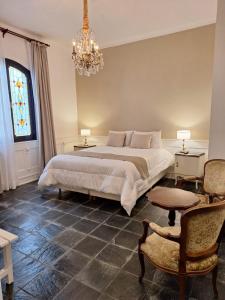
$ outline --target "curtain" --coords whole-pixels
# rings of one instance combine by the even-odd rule
[[[15,158],[15,154],[13,133],[13,129],[12,124],[10,103],[8,89],[6,70],[3,49],[3,39],[4,38],[0,37],[0,193],[7,190],[16,188],[16,177]]]
[[[44,167],[50,159],[56,154],[56,146],[54,128],[52,111],[50,86],[49,71],[46,46],[41,44],[37,42],[31,42],[31,58],[32,70],[36,93],[39,101],[40,123],[40,144],[42,155],[43,163]]]

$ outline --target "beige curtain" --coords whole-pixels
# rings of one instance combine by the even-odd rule
[[[31,55],[33,74],[33,79],[38,100],[39,105],[40,125],[39,123],[41,150],[42,154],[42,158],[44,167],[50,159],[56,154],[56,146],[54,128],[52,112],[50,86],[49,71],[47,54],[47,50],[45,45],[40,44],[37,42],[31,42]]]

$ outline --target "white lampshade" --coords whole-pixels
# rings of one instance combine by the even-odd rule
[[[80,133],[81,131],[81,136],[90,136],[91,134],[91,130],[89,129],[81,129]]]
[[[177,139],[182,140],[187,140],[191,138],[191,131],[189,130],[178,130],[177,133]]]

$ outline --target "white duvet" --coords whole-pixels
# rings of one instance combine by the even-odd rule
[[[138,192],[146,185],[148,181],[173,164],[174,158],[167,150],[161,148],[159,149],[137,149],[126,147],[121,147],[100,146],[91,148],[83,150],[86,151],[108,153],[123,155],[139,156],[145,158],[148,164],[149,178],[145,180],[142,179],[138,171],[133,163],[125,161],[87,157],[80,157],[66,154],[53,157],[48,163],[40,177],[38,184],[40,189],[49,186],[62,186],[68,190],[85,189],[117,195],[119,195],[121,200],[121,204],[128,214],[129,216],[132,209],[135,205],[138,197]]]

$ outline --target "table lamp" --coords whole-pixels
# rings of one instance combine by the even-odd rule
[[[89,129],[81,129],[81,136],[84,137],[84,146],[88,146],[87,137],[91,135],[91,130]]]
[[[189,140],[191,138],[191,134],[190,130],[178,130],[177,133],[177,138],[178,140],[182,140],[183,141],[181,153],[188,154],[189,152],[185,147],[185,140]]]

